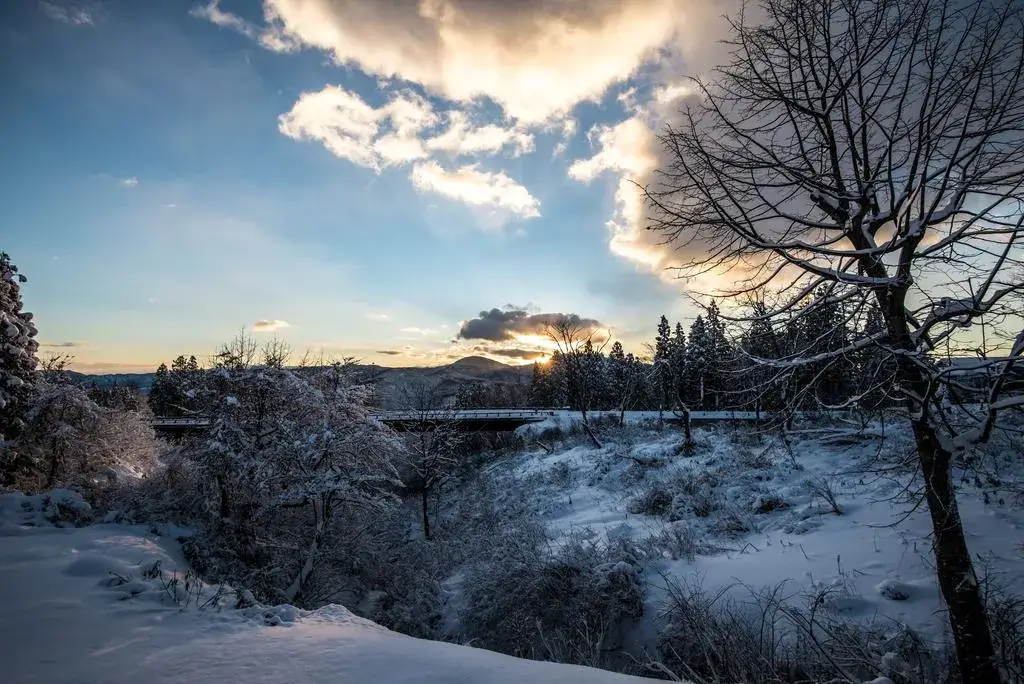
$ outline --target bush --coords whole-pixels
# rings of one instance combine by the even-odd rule
[[[699,587],[670,583],[668,604],[659,636],[659,662],[647,664],[652,671],[701,684],[724,682],[745,682],[750,684],[866,681],[885,676],[897,684],[934,684],[954,681],[951,647],[934,651],[913,632],[890,624],[874,626],[848,622],[814,609],[820,597],[808,596],[809,610],[792,606],[793,597],[784,595],[783,586],[748,593],[748,599],[739,601],[731,597],[732,587],[709,595]]]
[[[468,572],[465,583],[466,606],[461,619],[464,638],[486,648],[522,657],[595,666],[606,664],[609,652],[620,647],[624,629],[643,615],[643,594],[640,573],[641,554],[626,541],[604,544],[574,539],[559,551],[549,552],[543,548],[542,537],[534,530],[475,566]]]
[[[671,510],[674,496],[661,485],[657,484],[648,489],[629,502],[628,511],[633,514],[639,514],[653,516],[664,516]]]

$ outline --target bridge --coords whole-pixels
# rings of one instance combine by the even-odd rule
[[[460,431],[502,432],[514,430],[524,425],[554,419],[569,423],[580,420],[579,412],[566,409],[444,409],[438,410],[396,410],[382,411],[372,414],[373,418],[397,431],[429,431],[443,425],[449,425]],[[208,430],[211,422],[208,418],[169,418],[157,417],[152,420],[152,427],[159,432],[180,435]],[[693,425],[715,422],[756,421],[767,416],[748,411],[692,411],[690,416]],[[681,424],[681,416],[672,412],[644,411],[626,411],[624,417],[627,423],[646,422],[661,420],[670,424]],[[620,413],[616,411],[592,411],[587,414],[592,420],[609,419],[618,420]]]

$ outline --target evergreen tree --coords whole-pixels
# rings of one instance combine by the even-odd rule
[[[698,315],[691,325],[687,350],[687,358],[688,384],[685,393],[688,405],[703,409],[707,408],[708,371],[709,361],[712,355],[710,347],[710,340],[703,316]]]
[[[0,253],[0,440],[16,436],[24,426],[23,413],[32,393],[36,378],[38,344],[35,339],[37,332],[31,313],[22,311],[22,302],[20,286],[26,279],[11,262],[7,253]]]
[[[687,348],[685,332],[681,323],[677,322],[675,327],[673,336],[670,341],[668,354],[672,380],[672,406],[685,402],[683,393],[686,381],[686,352]]]
[[[154,415],[162,417],[178,417],[182,415],[178,401],[178,392],[174,380],[171,376],[166,364],[161,363],[156,370],[153,382],[150,388],[148,402]]]
[[[713,300],[707,308],[704,322],[707,338],[705,381],[705,395],[707,407],[713,410],[720,410],[735,402],[730,400],[735,391],[731,379],[732,349],[717,305]]]
[[[670,354],[671,340],[671,328],[666,316],[662,315],[659,321],[654,347],[655,382],[658,395],[659,409],[664,410],[672,405],[673,379]]]
[[[759,301],[754,303],[751,313],[752,323],[743,337],[743,348],[749,358],[744,361],[745,367],[743,374],[750,389],[745,399],[746,404],[755,410],[776,411],[783,409],[786,400],[785,385],[786,375],[774,368],[758,361],[758,359],[777,359],[782,357],[784,344],[765,316],[767,309],[765,304]]]

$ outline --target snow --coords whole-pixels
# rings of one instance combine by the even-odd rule
[[[905,453],[911,447],[893,426],[884,431],[876,427],[857,440],[843,430],[814,430],[792,435],[793,457],[769,438],[736,439],[726,430],[694,429],[698,445],[694,457],[676,455],[683,438],[677,428],[623,437],[605,434],[602,450],[586,446],[524,454],[509,466],[507,487],[529,490],[534,509],[540,513],[556,545],[574,535],[629,538],[639,543],[664,535],[679,537],[683,546],[692,545],[697,552],[672,558],[668,551],[648,565],[645,623],[637,637],[651,638],[666,597],[667,581],[701,585],[709,593],[724,589],[739,601],[751,596],[751,591],[784,583],[786,592],[797,599],[827,591],[833,613],[865,623],[894,620],[916,630],[934,643],[946,639],[948,627],[935,574],[927,510],[913,508],[903,495],[909,476],[881,476],[873,460],[885,432],[887,448]],[[1024,594],[1024,512],[991,496],[988,503],[971,483],[958,481],[961,510],[972,554],[1015,594]],[[664,487],[673,498],[661,516],[630,512],[630,503],[653,487]],[[833,488],[843,514],[838,516],[817,492],[825,481]],[[698,484],[693,493],[680,494],[680,481]],[[711,514],[697,515],[695,509],[709,506]]]
[[[29,497],[16,494],[0,494],[0,642],[3,646],[3,681],[8,683],[149,682],[348,682],[527,683],[594,684],[649,681],[581,667],[528,661],[465,646],[420,640],[391,632],[334,604],[311,612],[287,606],[261,607],[246,593],[239,597],[199,583],[189,572],[174,538],[156,536],[143,527],[101,524],[78,528],[53,526],[62,523],[55,501],[73,508],[85,502],[71,492]]]

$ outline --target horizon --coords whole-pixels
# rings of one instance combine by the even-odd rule
[[[697,312],[684,295],[708,284],[677,281],[672,250],[646,231],[637,188],[658,166],[656,133],[690,92],[684,77],[708,70],[720,56],[727,4],[663,0],[575,8],[570,14],[543,0],[519,7],[451,3],[451,16],[369,2],[354,14],[318,0],[302,11],[289,1],[47,2],[7,3],[0,40],[4,60],[5,126],[11,144],[0,190],[3,223],[12,227],[3,247],[28,280],[23,290],[26,310],[36,314],[43,352],[72,353],[74,369],[89,373],[143,371],[186,351],[213,350],[242,326],[257,337],[275,333],[293,347],[410,366],[436,366],[469,355],[522,364],[550,351],[539,333],[546,316],[575,313],[639,353],[662,315],[688,323]],[[601,61],[584,57],[600,48]]]

